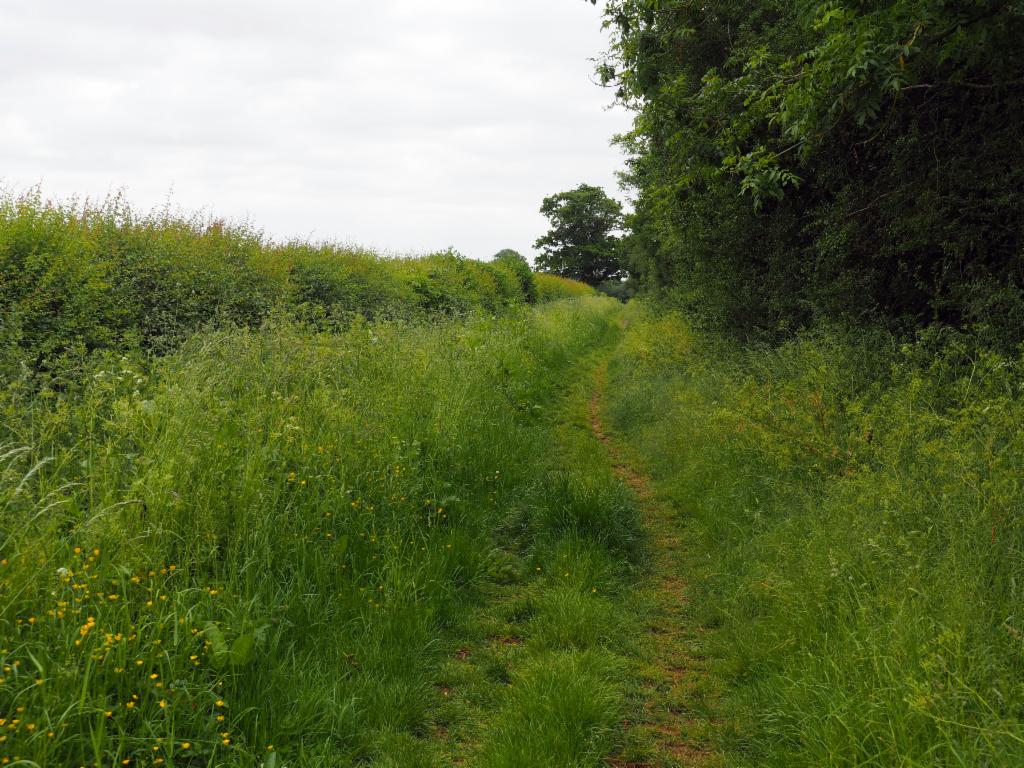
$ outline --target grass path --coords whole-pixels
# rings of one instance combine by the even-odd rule
[[[722,763],[710,746],[714,717],[715,686],[702,651],[704,637],[691,611],[686,575],[695,573],[685,530],[673,505],[661,498],[624,441],[617,440],[602,418],[609,363],[623,339],[623,323],[589,354],[576,361],[575,372],[564,381],[561,402],[551,412],[550,472],[580,478],[623,499],[624,509],[635,510],[646,556],[616,572],[613,580],[590,590],[590,582],[577,584],[577,573],[587,571],[584,538],[567,547],[553,540],[539,550],[520,552],[512,541],[497,557],[510,566],[505,576],[481,581],[478,607],[466,615],[452,637],[436,682],[435,764],[509,768],[607,765],[611,768],[716,768]],[[581,686],[584,699],[597,695],[601,686],[612,686],[619,701],[610,720],[600,724],[583,717],[554,691],[555,680],[561,686]],[[615,661],[594,679],[571,665],[593,653]],[[567,751],[545,751],[570,733],[577,746]],[[516,695],[516,691],[546,680],[533,698]],[[612,534],[607,524],[598,537]],[[565,599],[582,591],[584,599]]]
[[[566,517],[539,546],[499,536],[499,548],[493,556],[506,565],[478,584],[478,607],[465,615],[444,652],[446,660],[439,671],[433,740],[437,764],[489,768],[541,766],[597,765],[619,739],[618,733],[627,664],[616,624],[623,624],[631,589],[625,557],[604,550],[605,545],[585,534],[568,535],[572,525]],[[559,386],[560,393],[545,417],[549,439],[541,466],[548,482],[561,477],[587,499],[575,502],[588,509],[613,504],[606,491],[630,508],[632,497],[622,489],[601,446],[594,440],[589,427],[588,405],[592,374],[621,342],[621,324],[611,321],[606,335],[586,354],[578,357]],[[608,722],[601,723],[586,716],[587,701],[600,699],[600,689],[611,695]],[[534,513],[552,514],[562,502],[551,497],[534,504]],[[536,698],[515,696],[517,690],[539,686]],[[555,690],[579,687],[577,703]],[[595,658],[612,662],[588,671]],[[618,518],[618,506],[607,513]],[[516,734],[517,723],[526,730]]]
[[[709,707],[714,698],[706,662],[701,653],[701,633],[688,612],[687,549],[676,511],[655,493],[650,478],[641,471],[609,433],[602,418],[602,405],[607,384],[608,364],[607,360],[595,369],[588,411],[589,428],[607,452],[616,475],[633,490],[637,498],[648,539],[650,568],[644,583],[639,586],[639,602],[646,605],[644,630],[648,638],[641,643],[640,674],[641,689],[638,693],[634,718],[626,723],[629,747],[609,762],[617,768],[675,768],[679,766],[719,766],[721,761],[709,746],[709,735],[714,722]]]

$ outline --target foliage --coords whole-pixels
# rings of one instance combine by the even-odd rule
[[[1024,144],[1019,127],[1024,118],[1024,5],[1017,1],[887,0],[883,2],[744,0],[608,0],[604,17],[614,36],[611,52],[598,68],[602,78],[636,114],[634,131],[619,139],[630,155],[627,179],[638,194],[627,249],[630,269],[649,287],[666,289],[704,323],[745,335],[755,332],[774,334],[820,318],[883,319],[896,329],[938,321],[959,326],[985,326],[986,342],[1009,348],[1024,338]]]
[[[545,273],[535,273],[534,277],[538,292],[538,301],[542,303],[569,298],[593,295],[595,292],[594,288],[582,282]]]
[[[523,255],[512,249],[504,249],[493,257],[492,261],[499,263],[515,274],[520,283],[523,298],[528,303],[533,304],[537,302],[538,297],[537,288],[532,269],[528,261]]]
[[[548,233],[537,240],[534,246],[541,252],[536,264],[542,271],[594,285],[618,276],[622,273],[619,238],[613,233],[620,228],[622,220],[622,206],[597,187],[583,184],[573,190],[552,195],[544,199],[540,212],[550,220],[551,228]]]
[[[1024,470],[1024,404],[1020,386],[1021,356],[979,352],[971,341],[947,331],[901,345],[885,331],[818,330],[776,347],[752,347],[697,332],[678,315],[655,313],[633,303],[628,335],[612,367],[611,420],[655,478],[657,490],[673,502],[693,551],[694,611],[708,631],[708,650],[732,693],[720,744],[728,765],[789,768],[805,766],[1012,765],[1024,763],[1024,627],[1020,626],[1020,586],[1024,581],[1021,474]]]
[[[637,295],[637,283],[635,279],[630,278],[628,279],[615,279],[604,281],[597,286],[598,291],[604,294],[623,302],[627,302]]]
[[[504,260],[487,264],[466,259],[452,252],[407,259],[384,259],[364,250],[330,244],[273,243],[249,227],[197,216],[174,215],[166,210],[140,216],[118,197],[98,206],[43,202],[38,191],[20,198],[0,198],[0,377],[18,376],[23,367],[34,372],[72,371],[97,350],[140,350],[162,354],[175,349],[198,330],[210,326],[258,327],[278,310],[324,327],[347,324],[356,315],[366,318],[413,318],[436,314],[462,314],[475,311],[500,312],[528,300],[521,267]]]

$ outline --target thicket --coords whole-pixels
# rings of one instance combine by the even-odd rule
[[[627,180],[637,195],[628,247],[631,269],[649,287],[666,290],[701,323],[742,336],[780,337],[820,320],[882,321],[898,332],[935,323],[977,330],[983,343],[1007,349],[1024,340],[1024,114],[1024,4],[1018,0],[700,0],[611,0],[603,5],[614,43],[599,73],[637,115],[633,131],[620,139],[630,156]]]
[[[343,328],[354,319],[413,319],[436,315],[460,315],[475,311],[496,313],[534,299],[536,290],[528,270],[505,258],[484,264],[449,252],[414,258],[384,258],[358,248],[327,244],[271,241],[250,226],[163,211],[139,215],[117,197],[100,206],[49,203],[36,194],[0,198],[0,378],[11,379],[27,372],[74,376],[84,360],[97,351],[135,351],[162,354],[175,349],[198,330],[211,327],[256,327],[280,312],[322,328]]]
[[[1011,766],[1024,764],[1024,633],[1020,608],[1024,581],[1024,525],[1021,479],[1024,474],[1024,384],[1021,355],[978,351],[973,340],[946,329],[905,344],[886,331],[807,331],[778,346],[743,345],[727,337],[698,332],[684,317],[634,305],[627,338],[611,366],[610,420],[652,473],[658,490],[674,502],[691,548],[692,614],[708,631],[701,639],[726,687],[718,744],[729,765],[788,768],[819,766]]]

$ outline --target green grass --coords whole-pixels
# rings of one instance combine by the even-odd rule
[[[695,594],[691,610],[706,629],[716,672],[725,682],[726,719],[717,730],[729,766],[1011,766],[1024,764],[1024,632],[1020,614],[1024,564],[1020,477],[1024,476],[1024,407],[1020,395],[1020,359],[984,353],[953,335],[900,346],[883,333],[848,336],[837,330],[809,335],[775,348],[744,348],[694,331],[681,317],[656,313],[634,305],[630,330],[612,365],[609,391],[611,424],[653,475],[658,492],[674,504],[694,557],[688,567]]]
[[[483,768],[517,768],[528,765],[540,768],[585,768],[598,765],[616,742],[615,726],[623,708],[622,695],[613,682],[623,676],[610,655],[593,652],[565,652],[537,656],[521,666],[511,680],[509,697],[491,726],[486,747],[477,765]]]
[[[584,354],[609,340],[616,303],[593,297],[492,317],[416,322],[360,322],[328,334],[281,320],[263,328],[203,332],[152,365],[129,357],[96,357],[77,388],[39,392],[12,382],[0,397],[3,425],[0,476],[0,755],[38,765],[385,765],[442,765],[443,745],[435,733],[447,706],[441,688],[450,649],[462,644],[468,616],[490,610],[488,594],[506,584],[522,594],[525,662],[508,667],[513,687],[491,680],[496,713],[474,726],[482,764],[498,766],[538,750],[535,765],[593,765],[607,747],[619,701],[615,655],[606,649],[613,595],[628,574],[629,500],[608,480],[554,469],[550,456],[565,383]],[[530,731],[532,748],[516,735]]]
[[[537,469],[536,494],[516,515],[507,515],[497,539],[503,543],[497,578],[483,586],[483,598],[454,634],[440,677],[446,699],[438,722],[445,744],[444,763],[489,766],[599,766],[624,738],[619,725],[628,708],[633,636],[625,631],[634,618],[633,583],[642,559],[640,526],[634,498],[614,476],[607,455],[591,434],[585,420],[593,362],[609,353],[620,337],[618,326],[610,322],[586,359],[578,359],[554,415],[558,428],[548,434]]]

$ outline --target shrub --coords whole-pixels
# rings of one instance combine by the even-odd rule
[[[492,262],[502,266],[515,275],[518,281],[525,301],[534,305],[538,299],[537,285],[534,275],[526,258],[512,249],[504,249],[494,256]]]
[[[140,216],[118,197],[99,205],[46,203],[37,191],[24,196],[0,198],[0,366],[0,375],[14,377],[23,366],[58,377],[97,350],[139,350],[162,354],[177,348],[191,335],[203,327],[257,327],[278,310],[322,326],[343,324],[356,314],[368,319],[395,317],[412,318],[436,313],[454,315],[478,311],[497,313],[526,302],[530,295],[519,266],[506,260],[485,264],[448,252],[416,258],[386,259],[362,249],[331,244],[274,243],[247,225],[233,225],[209,217],[176,215],[164,210]]]
[[[609,296],[625,303],[637,295],[638,287],[635,279],[612,279],[600,283],[597,287],[598,291]]]

